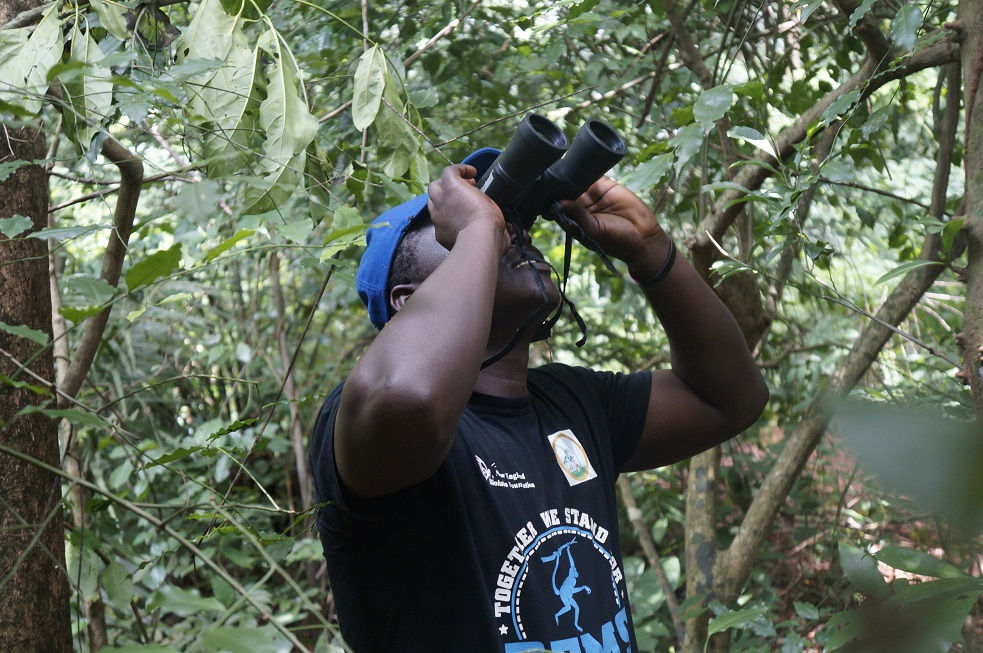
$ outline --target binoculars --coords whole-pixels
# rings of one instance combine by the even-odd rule
[[[583,124],[569,149],[567,138],[556,124],[539,114],[530,113],[523,118],[507,146],[477,182],[478,187],[499,205],[505,215],[516,220],[523,229],[529,229],[537,217],[546,213],[555,201],[579,197],[626,154],[627,148],[621,136],[612,128],[600,120],[592,119]]]

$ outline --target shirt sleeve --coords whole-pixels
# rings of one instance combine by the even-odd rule
[[[402,489],[387,495],[375,498],[361,498],[351,493],[341,480],[336,466],[334,443],[334,430],[343,388],[343,382],[333,389],[323,403],[314,427],[308,449],[308,462],[313,480],[315,504],[320,504],[321,508],[318,512],[318,525],[323,530],[329,526],[328,522],[342,518],[372,521],[381,519],[394,510],[398,510],[403,503],[415,490],[417,486]]]

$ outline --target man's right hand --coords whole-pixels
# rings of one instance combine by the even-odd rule
[[[497,226],[503,236],[499,241],[499,255],[504,254],[508,247],[510,241],[505,219],[499,206],[478,189],[476,183],[477,170],[472,166],[464,164],[446,166],[439,178],[431,183],[428,188],[428,207],[438,243],[448,250],[452,249],[459,233],[472,224],[479,222],[487,222]]]

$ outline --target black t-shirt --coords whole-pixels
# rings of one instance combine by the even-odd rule
[[[615,490],[616,475],[635,449],[644,424],[651,379],[648,373],[621,375],[553,364],[529,371],[527,398],[508,399],[475,394],[463,412],[449,456],[431,477],[416,485],[380,499],[360,500],[341,488],[333,458],[333,429],[342,387],[336,387],[325,401],[315,427],[309,452],[317,502],[328,502],[319,512],[318,524],[342,634],[356,653],[435,651],[516,653],[537,650],[615,653],[636,650],[621,559]]]

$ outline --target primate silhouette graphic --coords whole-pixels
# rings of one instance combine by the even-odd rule
[[[579,575],[577,568],[569,548],[578,541],[574,537],[572,540],[562,545],[552,554],[542,558],[543,563],[554,562],[554,569],[552,575],[552,585],[554,593],[562,600],[563,607],[555,613],[555,621],[558,626],[560,616],[573,609],[574,615],[574,624],[579,633],[584,631],[579,623],[579,614],[580,608],[574,597],[577,592],[584,591],[590,594],[591,590],[587,585],[576,586],[576,581]],[[567,574],[561,585],[556,584],[557,575],[564,550],[566,550],[569,567]]]

